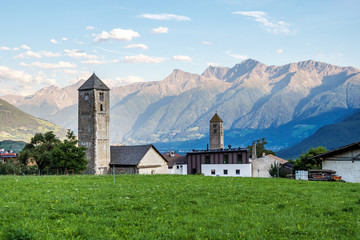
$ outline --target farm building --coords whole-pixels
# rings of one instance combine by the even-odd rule
[[[356,142],[336,149],[319,155],[312,157],[315,158],[319,158],[322,162],[322,169],[327,169],[331,170],[336,171],[336,175],[341,176],[343,181],[352,182],[360,182],[360,142]]]
[[[284,159],[278,157],[271,154],[258,158],[252,159],[252,175],[253,177],[257,177],[270,178],[269,170],[272,164],[279,164],[281,169],[282,168],[289,173],[291,172],[291,166],[288,166],[288,161]],[[289,170],[286,168],[290,168]]]
[[[206,176],[236,176],[251,177],[252,174],[251,169],[251,165],[249,161],[249,155],[247,149],[239,148],[232,148],[224,149],[223,130],[223,122],[216,112],[214,116],[210,121],[210,149],[204,150],[195,150],[187,153],[187,170],[188,174],[193,174],[200,173]]]
[[[186,156],[175,153],[177,152],[172,151],[162,155],[167,160],[168,164],[168,173],[171,174],[175,174],[186,175],[187,173],[187,163]]]
[[[137,146],[111,146],[110,149],[111,160],[110,161],[110,168],[115,168],[115,173],[120,174],[168,174],[168,165],[166,160],[160,153],[153,145],[139,145]]]

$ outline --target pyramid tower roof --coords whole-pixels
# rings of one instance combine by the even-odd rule
[[[211,120],[209,121],[212,122],[223,122],[223,120],[219,117],[217,113],[215,113],[215,114]]]
[[[88,90],[92,90],[92,89],[108,91],[110,90],[96,75],[94,72],[91,77],[86,81],[82,84],[78,90],[79,91]]]

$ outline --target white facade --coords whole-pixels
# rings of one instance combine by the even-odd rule
[[[201,173],[206,176],[223,176],[242,177],[251,177],[252,175],[252,171],[251,164],[202,164],[201,167]]]
[[[339,154],[335,154],[328,157],[324,157],[322,161],[322,169],[327,169],[336,171],[336,176],[341,176],[343,181],[350,182],[355,182],[359,183],[360,181],[360,161],[356,160],[352,161],[352,159],[358,157],[360,154],[360,149],[354,149]]]
[[[175,163],[171,169],[168,169],[168,173],[170,174],[187,175],[187,164],[181,163]]]
[[[168,172],[168,167],[167,163],[160,154],[158,154],[153,147],[151,147],[144,156],[141,160],[137,166],[139,170],[139,174],[167,174]]]
[[[271,176],[269,172],[269,170],[272,164],[278,164],[278,161],[275,160],[266,156],[263,157],[255,159],[253,159],[251,163],[252,163],[252,176],[254,177],[271,178]]]

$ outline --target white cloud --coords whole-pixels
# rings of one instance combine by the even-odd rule
[[[200,42],[204,45],[211,45],[211,42],[205,41]]]
[[[192,61],[192,59],[188,56],[180,55],[176,55],[178,56],[173,56],[172,59],[178,61]]]
[[[19,47],[15,47],[11,49],[11,48],[5,46],[1,46],[0,49],[0,50],[4,50],[8,51],[11,50],[16,51],[20,49],[24,49],[28,50],[32,49],[30,47],[24,44],[25,45],[23,45]]]
[[[124,47],[125,48],[129,48],[127,49],[133,48],[137,48],[146,50],[149,48],[144,44],[130,44]]]
[[[69,39],[65,37],[64,37],[60,39],[64,40],[62,41],[67,41]]]
[[[52,38],[51,40],[50,38],[50,42],[54,44],[57,44],[58,42],[58,41]]]
[[[245,55],[235,54],[231,53],[231,51],[226,51],[225,53],[234,58],[242,60],[248,59],[249,57]]]
[[[30,67],[32,66],[47,69],[52,69],[69,68],[73,68],[77,67],[77,65],[72,63],[68,62],[59,61],[58,63],[49,63],[39,62],[35,62],[28,64],[27,64],[23,62],[20,63],[21,66],[25,66]]]
[[[29,50],[25,53],[19,54],[13,57],[16,59],[31,58],[40,58],[42,57],[40,53],[34,52],[30,50]]]
[[[61,56],[61,54],[56,52],[45,51],[41,51],[42,56],[49,57],[57,57]]]
[[[88,26],[87,25],[86,30],[94,30],[94,27],[92,26]]]
[[[18,48],[29,50],[32,49],[30,47],[24,44]]]
[[[49,57],[58,57],[62,55],[60,53],[45,51],[38,52],[34,52],[30,50],[27,51],[27,52],[19,54],[13,57],[16,59],[33,58],[41,58],[42,56]]]
[[[165,59],[166,58],[158,57],[152,57],[141,54],[140,55],[132,56],[125,56],[124,58],[124,62],[139,63],[160,63],[164,61]]]
[[[28,84],[32,82],[33,78],[31,75],[27,74],[23,71],[21,71],[15,70],[5,66],[0,66],[0,80],[7,81],[14,81],[23,84]]]
[[[72,69],[65,69],[62,71],[66,74],[77,74],[77,71]]]
[[[217,63],[207,63],[208,66],[215,66],[213,67],[218,66],[220,65]]]
[[[260,23],[265,29],[267,31],[274,34],[295,34],[295,31],[290,30],[290,25],[287,23],[283,21],[279,21],[269,17],[266,12],[260,11],[240,11],[238,12],[233,12],[233,14],[239,14],[245,16],[251,17],[255,21]]]
[[[74,49],[70,50],[66,49],[63,51],[66,52],[67,56],[74,58],[92,59],[97,59],[98,57],[94,55],[90,55],[85,52],[78,49]]]
[[[277,49],[276,52],[280,54],[283,53],[283,49]]]
[[[160,27],[152,29],[152,33],[155,34],[169,33],[167,32],[169,31],[167,27]]]
[[[103,31],[99,34],[94,34],[96,43],[97,42],[106,41],[110,39],[120,40],[125,41],[130,41],[134,38],[136,37],[140,37],[140,34],[130,29],[125,29],[115,28],[109,32]]]
[[[117,76],[116,81],[112,81],[111,85],[114,86],[121,86],[128,85],[132,83],[139,82],[143,82],[145,81],[142,77],[138,76],[127,76],[125,77],[118,77]]]
[[[120,60],[115,59],[110,61],[100,60],[89,60],[81,61],[81,63],[89,65],[97,65],[101,64],[114,63],[120,62]]]
[[[174,14],[162,13],[164,14],[144,14],[139,16],[139,17],[148,19],[159,20],[169,20],[186,21],[190,21],[192,20],[188,17]]]

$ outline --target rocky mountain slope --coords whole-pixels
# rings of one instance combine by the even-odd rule
[[[33,137],[35,133],[41,132],[52,131],[59,137],[65,137],[66,132],[64,128],[59,127],[48,121],[36,118],[22,111],[5,101],[0,99],[0,141],[9,139],[13,140],[22,141],[29,141]]]
[[[209,67],[201,75],[188,73],[176,69],[166,78],[160,81],[136,83],[111,89],[111,143],[121,143],[136,144],[151,142],[170,142],[200,139],[208,133],[208,123],[216,110],[224,121],[224,127],[235,140],[237,134],[243,136],[254,131],[260,134],[291,125],[292,130],[283,133],[294,134],[300,140],[308,136],[321,127],[335,120],[327,118],[333,114],[345,114],[353,109],[360,108],[360,70],[352,67],[341,67],[311,60],[279,66],[269,66],[252,59],[248,59],[231,68],[219,67]],[[73,129],[77,129],[77,90],[81,83],[61,89],[52,87],[41,90],[33,95],[16,101],[15,105],[27,112],[52,121],[58,125]],[[278,139],[277,144],[279,148],[286,146],[291,143]],[[13,97],[9,96],[9,102]]]

